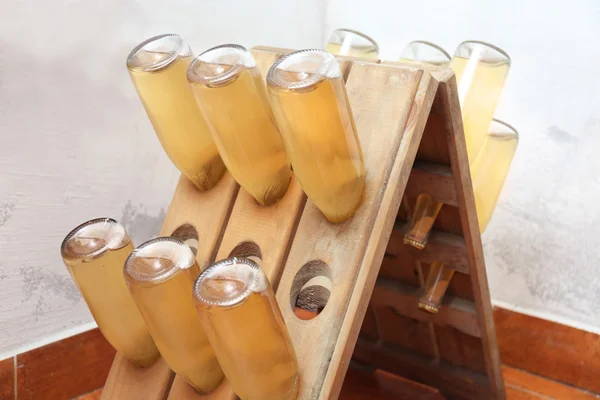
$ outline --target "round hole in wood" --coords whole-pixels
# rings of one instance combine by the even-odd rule
[[[290,296],[290,304],[294,313],[299,319],[306,320],[312,319],[319,315],[325,307],[330,297],[332,288],[331,273],[329,266],[324,262],[320,260],[313,260],[303,265],[297,273],[293,281]]]
[[[199,238],[198,233],[195,227],[188,223],[186,223],[181,225],[172,232],[171,236],[179,239],[185,242],[190,248],[195,256],[197,255],[199,242]]]
[[[262,260],[262,253],[260,248],[255,242],[251,241],[245,241],[240,243],[230,252],[229,257],[242,257],[249,258],[256,262],[260,265]]]

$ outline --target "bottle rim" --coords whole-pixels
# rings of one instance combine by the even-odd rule
[[[249,258],[236,256],[227,258],[214,263],[204,270],[195,281],[193,289],[193,294],[196,301],[207,306],[230,307],[238,305],[244,301],[250,294],[264,290],[261,286],[261,279],[266,279],[262,270],[258,264]],[[251,267],[252,278],[247,284],[243,291],[231,298],[226,300],[212,300],[201,295],[201,286],[206,279],[215,274],[214,271],[242,264]]]
[[[74,228],[66,235],[61,244],[60,248],[62,256],[74,259],[80,259],[91,258],[104,252],[109,248],[108,243],[93,252],[83,254],[81,253],[73,253],[68,250],[67,244],[86,227],[101,223],[107,223],[118,228],[122,231],[122,236],[120,239],[119,243],[121,243],[125,237],[128,237],[127,233],[123,225],[114,219],[107,217],[99,217],[101,218],[96,218],[83,222]]]
[[[452,57],[451,56],[445,49],[435,43],[424,40],[416,40],[409,42],[405,47],[405,49],[415,44],[422,44],[427,46],[433,48],[438,51],[444,56],[446,57],[448,62],[450,61]],[[421,60],[416,60],[419,61]]]
[[[135,248],[125,261],[123,272],[128,277],[134,281],[139,282],[152,282],[157,283],[162,282],[172,277],[177,273],[193,266],[196,261],[193,252],[185,242],[178,238],[167,236],[165,237],[158,237],[147,241]],[[148,258],[149,256],[141,254],[150,247],[158,245],[162,243],[171,243],[183,249],[187,249],[188,253],[181,256],[182,261],[186,261],[184,266],[173,260],[170,267],[155,273],[144,273],[140,272],[135,269],[135,263],[140,258]]]
[[[190,82],[203,84],[212,87],[222,86],[230,82],[241,73],[244,69],[248,69],[256,67],[256,62],[250,51],[241,45],[235,44],[225,44],[213,47],[203,52],[194,59],[188,68],[187,73],[187,78]],[[231,67],[225,71],[211,75],[202,75],[198,73],[198,66],[203,63],[213,63],[221,57],[226,55],[234,55],[234,62]]]
[[[456,56],[459,51],[466,47],[471,47],[473,48],[478,47],[483,48],[492,52],[491,54],[498,57],[491,57],[487,56],[482,58],[482,60],[487,60],[495,62],[502,61],[506,61],[510,65],[512,62],[510,55],[504,50],[497,46],[487,42],[478,40],[466,40],[459,44],[456,50],[454,55]]]
[[[286,90],[299,90],[309,88],[326,79],[336,78],[341,76],[341,71],[338,63],[336,59],[332,54],[321,49],[305,49],[285,55],[277,60],[271,67],[267,75],[267,83],[268,87]],[[278,69],[285,70],[284,68],[291,67],[296,63],[300,62],[305,56],[310,54],[314,54],[321,57],[319,66],[316,71],[312,72],[307,78],[291,82],[283,79],[278,74]],[[301,73],[306,71],[293,71]]]
[[[356,30],[345,28],[339,28],[332,31],[332,35],[338,32],[349,33],[360,37],[366,40],[371,43],[374,47],[375,50],[378,54],[379,50],[379,46],[377,42],[371,37],[366,34]]]
[[[182,36],[174,33],[166,33],[168,34],[163,34],[152,37],[145,40],[133,48],[127,57],[126,64],[129,70],[140,71],[148,72],[161,70],[167,67],[177,60],[185,45],[185,42]],[[174,46],[170,50],[165,58],[147,65],[135,66],[133,65],[133,61],[138,53],[150,44],[168,37],[176,39]]]

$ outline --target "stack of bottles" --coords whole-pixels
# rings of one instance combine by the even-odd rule
[[[221,45],[205,51],[195,58],[188,44],[179,36],[171,33],[146,40],[133,49],[126,60],[130,77],[164,150],[181,173],[201,191],[212,190],[227,172],[262,207],[272,206],[285,196],[293,174],[308,197],[330,223],[344,223],[359,210],[366,182],[362,151],[340,68],[332,52],[366,58],[378,58],[379,47],[371,38],[353,30],[336,30],[325,50],[303,50],[281,57],[269,69],[265,83],[250,51],[239,45]],[[66,236],[61,246],[62,257],[105,338],[126,358],[141,368],[151,366],[161,356],[171,369],[200,393],[211,393],[225,376],[240,399],[295,399],[299,381],[296,355],[272,288],[257,258],[233,257],[200,267],[191,249],[177,237],[156,237],[135,248],[123,226],[111,218],[99,218],[81,224]],[[406,61],[451,66],[457,75],[480,226],[483,231],[490,218],[516,147],[517,134],[499,120],[490,123],[510,62],[508,56],[492,46],[477,42],[463,42],[452,59],[441,48],[426,42],[412,42],[401,56]],[[419,196],[405,242],[423,249],[436,216],[442,206],[425,193]],[[420,303],[423,309],[436,312],[454,270],[434,262]]]
[[[134,48],[127,58],[127,67],[132,81],[163,148],[176,167],[199,191],[210,191],[228,172],[260,206],[272,206],[286,195],[293,174],[312,202],[331,223],[342,223],[352,217],[360,206],[365,184],[365,174],[362,153],[340,68],[334,56],[324,50],[304,50],[284,56],[272,66],[265,82],[251,53],[240,45],[223,45],[212,48],[195,57],[187,43],[179,35],[167,34],[148,39]],[[139,367],[149,367],[161,356],[173,371],[200,393],[211,393],[225,376],[240,399],[295,399],[299,383],[297,358],[272,288],[257,258],[232,257],[207,266],[199,266],[191,249],[176,237],[159,237],[134,247],[122,225],[110,218],[100,218],[83,223],[67,235],[61,246],[62,257],[106,339],[126,358]]]
[[[493,45],[478,41],[467,41],[460,44],[452,57],[441,47],[426,41],[414,41],[406,45],[398,61],[434,67],[450,67],[456,76],[468,157],[480,232],[484,232],[491,218],[518,145],[518,133],[511,125],[493,118],[511,63],[511,59],[506,52]],[[425,248],[430,233],[443,204],[434,200],[428,193],[423,193],[418,196],[412,212],[410,228],[405,234],[404,243],[421,250]],[[432,262],[418,306],[423,310],[432,313],[438,312],[455,270],[439,262]],[[366,35],[359,32],[342,29],[333,32],[326,48],[335,54],[354,57],[361,55],[365,58],[378,58],[378,45]]]

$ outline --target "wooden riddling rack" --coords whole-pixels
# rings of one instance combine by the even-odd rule
[[[262,266],[276,291],[277,299],[297,353],[300,377],[299,399],[336,399],[354,351],[354,359],[437,387],[449,397],[469,399],[505,398],[482,251],[468,166],[454,74],[448,69],[430,69],[423,66],[382,63],[339,57],[365,160],[366,186],[363,201],[355,216],[343,224],[331,225],[306,197],[294,177],[284,198],[271,207],[260,207],[228,174],[209,192],[199,192],[184,177],[180,178],[160,235],[175,235],[190,241],[197,239],[197,261],[204,267],[214,260],[244,253],[252,242],[260,249]],[[128,400],[133,399],[153,400],[236,399],[226,379],[212,394],[199,394],[168,368],[162,359],[148,369],[139,369],[117,354],[104,389],[102,399]],[[407,210],[420,192],[426,192],[446,203],[426,249],[420,252],[404,246],[402,240]],[[437,259],[457,269],[447,300],[437,316],[429,315],[417,309],[417,293],[428,263]],[[301,320],[293,313],[293,305],[300,301],[308,281],[330,288],[330,295],[309,299],[322,312],[312,320]],[[252,51],[263,77],[277,58],[293,50],[257,46]]]

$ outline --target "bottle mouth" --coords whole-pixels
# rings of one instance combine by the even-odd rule
[[[496,46],[486,42],[474,40],[469,40],[461,43],[456,50],[454,55],[455,57],[468,58],[474,57],[482,62],[494,64],[499,64],[504,63],[511,64],[511,58],[507,52]]]
[[[195,258],[191,249],[182,240],[172,237],[160,237],[148,241],[139,246],[130,254],[125,263],[124,272],[132,281],[159,283],[168,279],[178,272],[189,268],[195,264]]]
[[[189,47],[180,35],[174,34],[163,34],[148,39],[137,45],[129,54],[127,58],[127,68],[134,71],[153,72],[158,71],[168,67],[179,58],[192,55]]]
[[[216,87],[225,85],[234,81],[243,70],[256,67],[256,63],[251,53],[245,47],[235,44],[226,44],[217,46],[205,51],[195,58],[188,68],[187,77],[190,82],[199,83],[211,87]]]
[[[129,244],[130,240],[124,227],[114,219],[105,217],[90,220],[83,223],[76,227],[70,232],[66,236],[61,244],[61,254],[64,259],[90,259],[98,257],[110,250],[117,250]]]
[[[420,40],[414,41],[407,44],[401,55],[401,58],[422,62],[441,63],[445,63],[450,62],[451,58],[450,54],[441,47],[431,42]]]
[[[214,263],[202,272],[195,282],[193,291],[196,301],[206,306],[230,307],[238,305],[245,301],[251,293],[260,293],[267,289],[267,279],[262,270],[256,263],[248,258],[242,257],[232,257]]]
[[[326,79],[330,79],[341,77],[341,71],[338,63],[333,55],[323,50],[317,49],[307,49],[288,54],[279,59],[270,69],[267,76],[267,83],[269,88],[281,90],[300,90],[309,88]]]
[[[351,29],[342,28],[332,31],[330,42],[341,44],[348,38],[352,41],[354,46],[366,48],[367,47],[373,47],[374,52],[379,52],[379,47],[377,43],[374,39],[367,35],[361,32]]]

